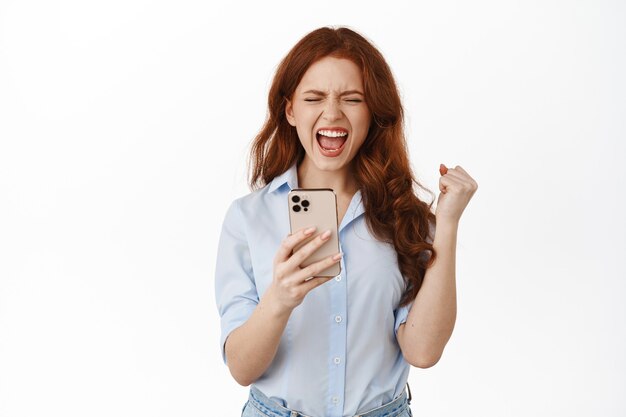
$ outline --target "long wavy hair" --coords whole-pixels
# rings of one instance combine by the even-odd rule
[[[268,95],[268,114],[264,125],[252,143],[248,164],[250,188],[254,190],[266,185],[294,164],[303,161],[305,152],[298,138],[296,128],[288,123],[285,113],[286,100],[291,99],[304,74],[313,63],[326,56],[350,59],[361,69],[364,86],[365,101],[370,110],[372,118],[367,136],[351,163],[353,174],[362,195],[367,225],[377,239],[394,245],[400,270],[407,285],[400,301],[401,307],[414,300],[422,284],[426,269],[435,261],[436,253],[431,243],[433,239],[430,223],[435,224],[435,216],[431,210],[435,195],[415,180],[410,164],[404,131],[404,112],[396,83],[389,67],[382,55],[373,45],[361,35],[346,27],[323,27],[309,33],[295,45],[278,66]],[[433,197],[430,204],[420,201],[415,192],[414,185],[423,189]]]

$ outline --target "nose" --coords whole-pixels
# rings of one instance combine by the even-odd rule
[[[323,114],[323,118],[330,121],[340,119],[342,116],[342,112],[339,104],[337,100],[333,99],[328,99]]]

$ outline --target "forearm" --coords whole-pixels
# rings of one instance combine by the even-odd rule
[[[283,333],[290,315],[290,311],[279,310],[272,300],[272,293],[269,288],[262,298],[250,317],[243,325],[232,331],[227,339],[225,348],[228,366],[232,375],[238,383],[244,386],[248,386],[261,376],[270,365],[276,353]]]
[[[433,245],[437,253],[437,257],[432,266],[427,269],[423,282],[409,313],[403,332],[405,357],[411,358],[411,362],[416,363],[421,367],[428,367],[434,365],[440,358],[453,330],[456,318],[456,296],[455,265],[458,222],[440,220],[438,218]]]

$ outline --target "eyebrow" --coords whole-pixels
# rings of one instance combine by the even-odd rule
[[[362,96],[364,96],[364,94],[358,90],[347,90],[340,93],[339,96],[343,96],[353,94],[358,94]],[[325,92],[318,90],[308,90],[304,92],[301,94],[313,93],[313,94],[325,96],[326,94]]]

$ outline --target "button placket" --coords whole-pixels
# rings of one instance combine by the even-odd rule
[[[344,257],[341,260],[341,273],[334,277],[335,281],[335,289],[330,292],[331,299],[330,302],[331,314],[327,316],[329,320],[330,344],[328,353],[329,375],[327,406],[326,414],[330,416],[341,416],[342,409],[345,399],[343,396],[345,392],[345,371],[344,364],[342,360],[346,354],[347,330],[346,326],[347,322],[347,293],[346,279],[347,275],[346,262],[346,255],[341,244],[343,234],[339,233],[340,245],[340,252],[344,253]]]

